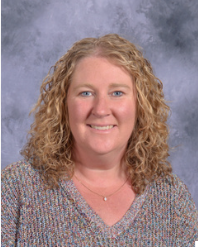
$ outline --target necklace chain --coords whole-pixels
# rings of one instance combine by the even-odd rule
[[[122,185],[122,186],[117,189],[117,190],[110,194],[105,196],[100,194],[96,192],[95,192],[82,183],[76,176],[76,175],[73,176],[87,189],[91,192],[99,196],[103,197],[103,200],[106,201],[107,201],[107,198],[118,192],[126,183],[128,181],[128,177],[127,179]]]

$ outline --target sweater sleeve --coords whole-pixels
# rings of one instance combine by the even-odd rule
[[[198,241],[198,211],[194,202],[192,199],[190,194],[185,184],[180,181],[179,184],[178,190],[179,194],[174,198],[176,198],[175,203],[176,201],[176,210],[175,214],[177,222],[177,246],[180,247],[194,247],[195,245],[195,241]]]
[[[19,189],[17,183],[17,177],[15,171],[12,171],[12,165],[11,165],[7,167],[2,171],[1,182],[1,246],[4,247],[12,247],[16,246],[17,224],[18,224],[19,216]]]

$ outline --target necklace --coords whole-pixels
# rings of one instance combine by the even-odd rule
[[[117,190],[110,194],[105,196],[93,191],[85,185],[74,175],[75,178],[87,189],[91,192],[99,196],[103,197],[103,200],[106,201],[107,201],[107,197],[108,198],[119,191],[126,183],[128,181],[128,177],[127,180],[123,183],[125,184],[121,184],[123,185],[117,189]]]

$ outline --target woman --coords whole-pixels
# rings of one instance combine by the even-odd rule
[[[22,151],[25,160],[10,165],[2,173],[2,246],[40,247],[45,246],[95,246],[113,247],[128,246],[193,246],[198,239],[197,212],[195,205],[186,187],[179,178],[172,174],[172,168],[167,160],[169,147],[167,143],[168,133],[167,120],[169,107],[165,104],[161,82],[154,76],[151,65],[142,55],[132,43],[115,34],[111,34],[98,38],[87,38],[75,43],[71,49],[57,62],[42,84],[40,97],[34,109],[35,115],[35,120],[31,127],[29,141]]]

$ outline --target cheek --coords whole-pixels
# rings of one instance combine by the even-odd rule
[[[75,101],[70,101],[68,104],[69,118],[70,124],[75,125],[77,123],[81,122],[86,118],[88,113],[88,109],[87,105],[83,102],[76,101],[74,100]]]
[[[117,107],[117,114],[119,115],[120,119],[127,122],[134,123],[136,115],[136,103],[134,101],[131,101],[123,103],[118,106]]]

